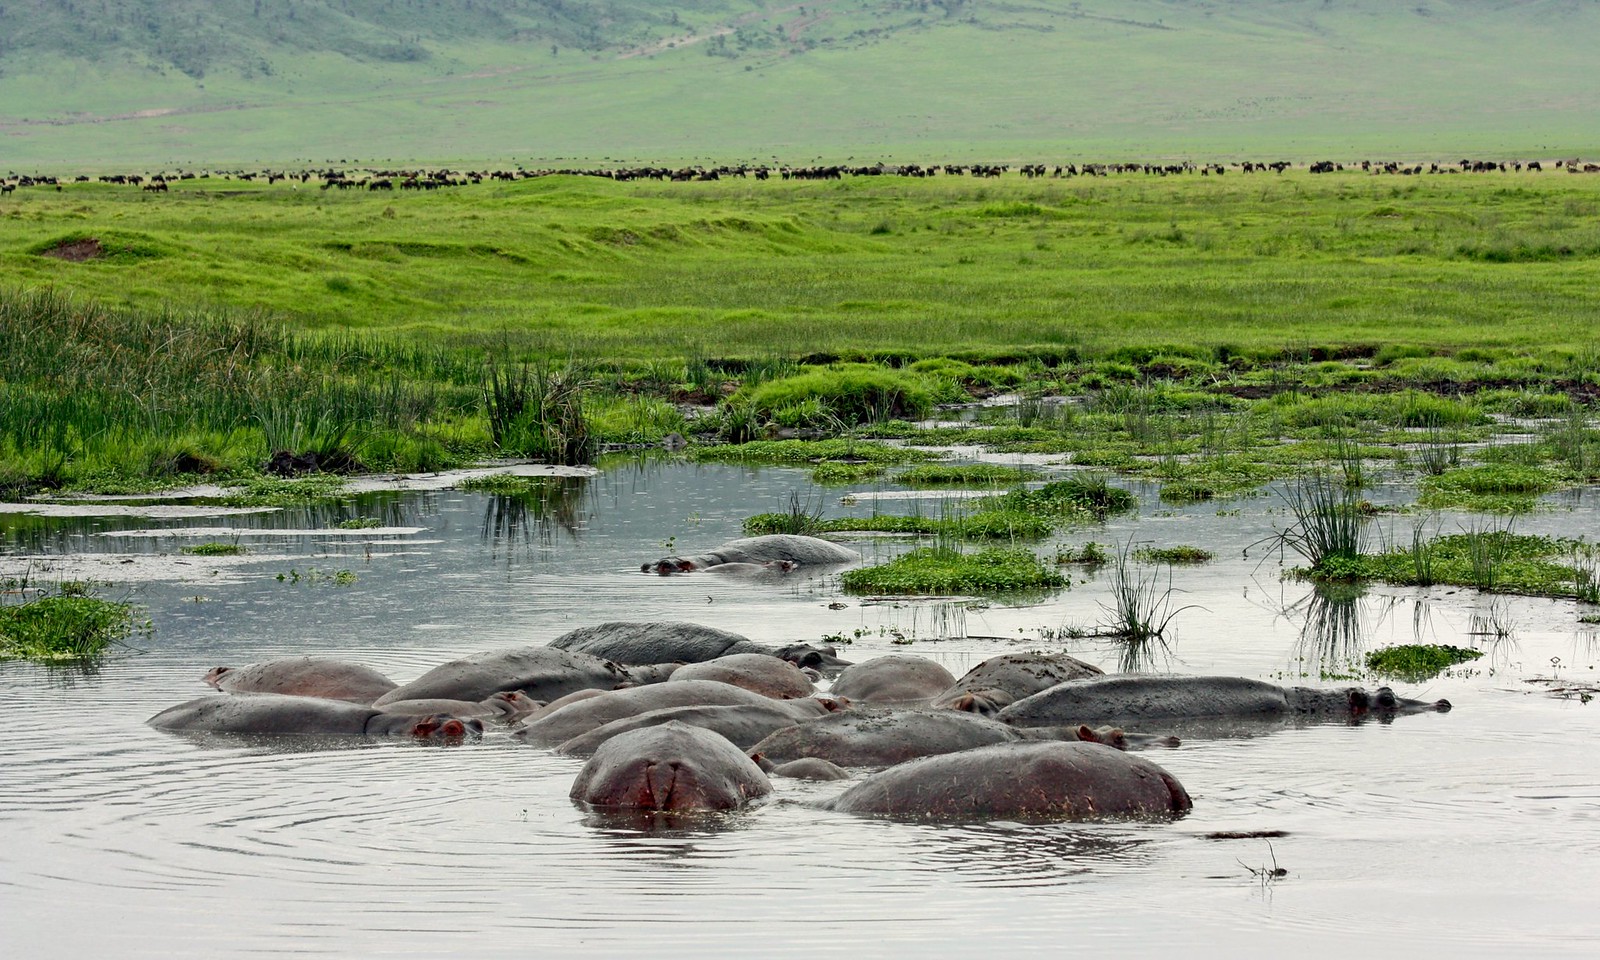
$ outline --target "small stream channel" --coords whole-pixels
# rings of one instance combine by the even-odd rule
[[[737,538],[744,516],[783,508],[791,491],[809,489],[803,470],[639,462],[555,482],[542,505],[450,489],[369,493],[334,507],[253,512],[85,509],[76,517],[0,514],[0,575],[101,581],[100,593],[141,603],[153,627],[89,671],[0,663],[0,693],[12,722],[0,758],[0,940],[6,956],[444,956],[579,950],[584,956],[853,955],[900,957],[1098,948],[1123,956],[1330,956],[1375,950],[1451,956],[1592,955],[1600,938],[1600,704],[1553,696],[1532,677],[1600,683],[1600,641],[1569,601],[1481,596],[1471,589],[1374,587],[1332,595],[1281,578],[1280,558],[1258,542],[1288,522],[1276,495],[1172,508],[1140,486],[1141,512],[1061,534],[1060,542],[1195,544],[1217,552],[1213,563],[1174,569],[1175,634],[1163,650],[1054,638],[1103,618],[1107,575],[1073,567],[1073,587],[1034,604],[868,603],[840,594],[836,576],[741,583],[703,574],[665,578],[639,573],[640,562]],[[593,821],[566,799],[580,762],[496,736],[446,749],[405,743],[198,743],[150,730],[143,721],[164,707],[209,692],[199,679],[209,667],[308,653],[365,661],[403,683],[443,660],[507,645],[544,642],[574,627],[612,619],[697,621],[775,643],[844,635],[850,660],[907,651],[939,659],[957,675],[999,651],[1062,647],[1090,662],[1308,683],[1376,646],[1422,641],[1481,647],[1487,656],[1403,694],[1452,700],[1456,710],[1377,723],[1290,728],[1152,752],[1194,795],[1193,814],[1171,824],[919,825],[866,820],[811,808],[841,786],[779,780],[774,801],[703,828],[644,834]],[[1570,535],[1599,529],[1593,495],[1554,497],[1516,529]],[[813,493],[829,512],[938,508],[936,499],[866,497],[846,508],[836,487]],[[180,546],[235,539],[251,551],[238,559],[182,555]],[[852,540],[870,561],[907,548],[904,540]],[[1286,831],[1279,839],[1208,839],[1220,831]],[[374,529],[335,529],[354,516],[382,522]],[[1409,517],[1377,518],[1408,539]],[[1398,486],[1373,499],[1410,500]]]

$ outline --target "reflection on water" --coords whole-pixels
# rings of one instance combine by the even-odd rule
[[[557,529],[575,541],[594,514],[594,497],[589,476],[526,478],[523,489],[515,493],[495,493],[488,496],[485,504],[481,532],[481,539],[491,547],[491,556],[497,559],[503,554],[510,564],[518,547],[525,550],[533,545],[535,535],[540,546],[546,548],[553,545]]]
[[[1057,884],[1068,879],[1092,873],[1109,865],[1145,862],[1152,854],[1148,845],[1160,835],[1160,828],[1134,824],[1033,824],[996,822],[967,824],[913,824],[905,827],[916,842],[910,866],[950,871],[963,880],[988,886],[1019,887]]]
[[[1309,594],[1286,612],[1290,613],[1303,611],[1304,618],[1295,655],[1304,662],[1315,666],[1318,675],[1341,675],[1349,673],[1353,664],[1358,663],[1365,649],[1366,630],[1363,625],[1367,588],[1366,584],[1316,583]],[[1393,598],[1383,598],[1384,602],[1392,606]]]

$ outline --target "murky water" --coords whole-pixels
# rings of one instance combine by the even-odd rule
[[[545,641],[575,626],[611,619],[688,619],[776,642],[861,633],[845,654],[854,659],[907,650],[940,659],[957,674],[997,651],[1062,645],[1042,638],[1102,618],[1103,573],[1035,606],[860,603],[823,578],[741,583],[706,575],[662,578],[637,573],[641,560],[721,543],[747,514],[782,508],[803,472],[647,464],[559,482],[542,508],[450,490],[371,495],[341,508],[199,517],[0,518],[5,553],[98,554],[92,567],[35,563],[35,577],[95,575],[147,607],[154,630],[89,673],[0,664],[0,691],[12,723],[0,760],[0,941],[7,957],[260,955],[433,957],[500,952],[792,956],[859,949],[891,958],[1011,949],[1040,955],[1083,946],[1137,956],[1404,951],[1430,956],[1593,955],[1600,927],[1592,906],[1600,872],[1600,705],[1551,697],[1528,677],[1596,681],[1600,644],[1567,602],[1381,588],[1331,597],[1279,579],[1278,559],[1254,543],[1283,521],[1273,496],[1167,510],[1145,489],[1143,514],[1065,536],[1066,541],[1195,543],[1218,551],[1215,563],[1175,570],[1176,636],[1167,648],[1130,652],[1087,640],[1066,648],[1111,670],[1124,663],[1286,680],[1379,645],[1420,640],[1486,648],[1473,668],[1404,693],[1454,701],[1455,712],[1352,726],[1316,726],[1186,744],[1153,755],[1194,794],[1194,813],[1175,824],[929,826],[863,820],[811,808],[840,786],[780,780],[775,801],[707,827],[648,835],[587,819],[565,796],[581,763],[496,736],[445,750],[406,743],[194,743],[144,726],[158,709],[208,692],[198,678],[211,666],[307,652],[364,660],[403,682],[446,658],[514,643]],[[1593,505],[1574,499],[1517,524],[1522,532],[1596,530]],[[179,554],[179,546],[232,537],[252,553],[215,560]],[[1215,840],[1212,831],[1288,831],[1281,839]],[[829,490],[829,511],[914,508],[894,498],[841,508]],[[329,530],[356,515],[384,523],[374,530]],[[862,540],[867,556],[904,549],[893,541]]]

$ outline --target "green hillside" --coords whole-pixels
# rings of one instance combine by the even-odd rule
[[[0,4],[0,167],[15,169],[355,160],[685,160],[699,158],[1109,159],[1124,156],[1450,156],[1465,154],[1579,155],[1597,145],[1592,39],[1600,35],[1600,0],[1275,0],[814,0],[802,3],[731,0],[9,0]]]

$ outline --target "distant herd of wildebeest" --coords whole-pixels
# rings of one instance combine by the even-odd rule
[[[1261,162],[1197,163],[1182,163],[944,164],[829,164],[795,165],[741,164],[705,166],[645,166],[471,170],[332,166],[297,170],[187,170],[67,176],[9,173],[0,182],[0,194],[10,194],[20,187],[43,187],[61,190],[67,184],[96,182],[136,187],[148,193],[169,192],[171,184],[187,181],[236,181],[316,185],[321,189],[392,191],[396,189],[424,191],[496,181],[508,182],[556,175],[585,176],[622,181],[705,182],[733,178],[797,180],[840,180],[845,178],[888,176],[915,178],[962,176],[993,179],[1014,171],[1025,178],[1105,177],[1115,175],[1171,176],[1282,173],[1298,166],[1287,161]],[[1574,174],[1600,173],[1600,164],[1574,159],[1543,160],[1462,160],[1449,162],[1373,161],[1342,163],[1324,160],[1303,165],[1312,174],[1358,171],[1370,174],[1407,176],[1559,170]]]
[[[771,777],[853,781],[819,807],[841,813],[942,821],[1172,819],[1193,807],[1187,789],[1163,767],[1128,751],[1178,745],[1183,738],[1252,737],[1309,723],[1388,723],[1398,715],[1449,711],[1450,703],[1402,699],[1389,689],[1287,687],[1242,677],[1112,674],[1060,652],[999,652],[958,678],[933,659],[896,653],[850,663],[831,645],[758,643],[732,632],[690,622],[607,622],[575,629],[543,645],[512,646],[453,659],[402,685],[360,663],[304,656],[213,669],[202,678],[220,692],[168,708],[148,721],[157,729],[210,741],[249,737],[399,737],[450,744],[490,735],[573,758],[587,758],[571,787],[570,798],[595,815],[646,818],[696,816],[740,809],[774,791]],[[775,535],[738,540],[706,553],[645,563],[643,572],[668,576],[788,577],[797,569],[834,570],[860,558],[840,545],[804,536]]]

